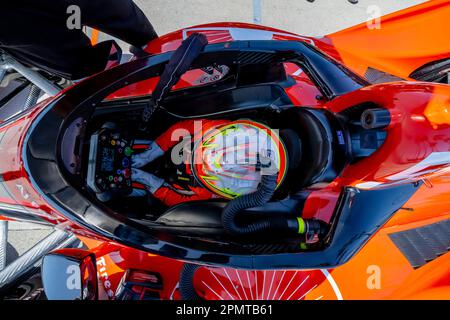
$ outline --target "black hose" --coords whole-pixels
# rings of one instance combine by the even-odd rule
[[[225,231],[234,236],[239,236],[252,235],[270,231],[271,232],[283,232],[283,233],[291,231],[296,233],[298,229],[298,224],[295,218],[289,219],[285,217],[272,217],[245,225],[239,225],[236,221],[237,215],[245,209],[259,207],[270,201],[277,187],[277,175],[263,175],[261,182],[257,190],[253,193],[238,197],[229,202],[222,212],[222,221]]]
[[[180,274],[179,283],[179,287],[180,293],[182,300],[192,300],[197,301],[204,300],[196,293],[193,283],[193,278],[196,271],[200,266],[200,265],[185,263],[182,268]]]

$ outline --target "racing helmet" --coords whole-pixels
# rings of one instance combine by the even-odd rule
[[[191,167],[194,175],[198,182],[212,192],[226,199],[232,199],[256,191],[263,174],[278,174],[277,189],[281,184],[285,177],[287,169],[287,154],[285,146],[277,132],[263,124],[248,120],[237,120],[212,129],[206,132],[201,140],[194,144]]]

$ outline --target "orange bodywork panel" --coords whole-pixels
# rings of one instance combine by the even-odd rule
[[[429,62],[444,59],[450,57],[450,29],[447,24],[450,19],[450,0],[433,0],[381,17],[378,26],[372,22],[362,23],[353,27],[325,36],[316,44],[322,49],[353,69],[357,73],[364,75],[369,67],[380,70],[401,78],[407,79],[413,71]]]

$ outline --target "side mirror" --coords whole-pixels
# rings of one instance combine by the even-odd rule
[[[48,254],[43,258],[42,269],[42,278],[45,294],[49,300],[98,300],[98,285],[96,263],[96,259],[94,254],[88,251],[79,249],[59,249]]]

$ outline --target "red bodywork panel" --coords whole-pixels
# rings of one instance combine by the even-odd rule
[[[0,206],[11,208],[26,212],[29,216],[36,216],[52,224],[59,224],[67,220],[55,210],[51,208],[38,192],[32,187],[30,179],[25,170],[22,159],[23,145],[24,139],[27,131],[39,114],[50,101],[48,100],[34,107],[32,111],[20,117],[14,121],[0,127],[0,131],[1,141],[0,148],[2,155],[2,160],[0,163],[0,172],[2,176]]]
[[[445,85],[418,83],[395,83],[370,86],[337,98],[329,102],[318,99],[319,92],[310,79],[297,66],[287,63],[284,67],[296,83],[286,90],[293,103],[299,106],[325,108],[336,113],[356,104],[371,101],[389,110],[393,119],[388,129],[388,137],[384,144],[374,155],[348,167],[339,178],[326,187],[313,191],[305,204],[304,216],[330,220],[342,186],[356,186],[360,188],[375,188],[380,185],[416,176],[427,181],[405,205],[415,211],[400,210],[367,244],[350,262],[333,270],[296,271],[270,270],[250,271],[225,268],[201,268],[193,280],[198,293],[208,299],[316,299],[450,298],[449,254],[445,254],[418,270],[413,269],[387,235],[392,233],[425,225],[450,218],[450,185],[446,175],[441,171],[448,171],[448,163],[430,162],[430,156],[448,157],[450,150],[450,87]],[[378,46],[389,47],[390,58],[375,50],[364,40],[367,32],[362,25],[318,39],[300,36],[271,28],[237,23],[220,23],[197,26],[170,33],[149,43],[148,52],[155,54],[173,50],[192,32],[201,32],[207,35],[210,43],[252,39],[305,41],[317,46],[362,75],[371,66],[405,78],[411,71],[429,60],[449,56],[449,36],[440,34],[431,36],[411,33],[411,37],[420,36],[419,40],[410,38],[408,42],[413,47],[403,50],[400,42],[396,47],[394,34],[398,28],[408,28],[409,21],[417,21],[422,25],[428,25],[432,19],[436,25],[447,23],[449,15],[448,1],[432,1],[384,19],[387,27],[373,33]],[[160,273],[165,287],[159,292],[162,299],[179,299],[178,277],[182,262],[154,255],[102,239],[67,220],[56,208],[52,208],[36,190],[26,172],[23,161],[23,142],[27,131],[48,103],[47,100],[13,122],[0,127],[0,150],[3,158],[0,164],[1,183],[0,208],[14,208],[76,233],[92,252],[96,253],[99,277],[108,296],[112,298],[124,271],[128,269],[147,270]],[[132,97],[150,94],[158,79],[150,79],[124,88],[111,95],[109,99]],[[175,89],[191,86],[198,76],[195,70],[186,75]],[[432,39],[436,45],[427,52],[421,52],[419,44]],[[381,286],[370,280],[380,271]],[[406,59],[407,64],[397,63],[411,53],[411,59]],[[448,32],[446,25],[441,31]],[[364,48],[372,48],[367,53]]]

